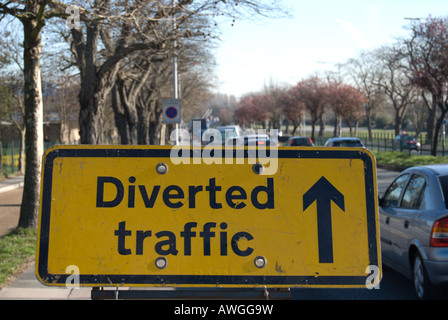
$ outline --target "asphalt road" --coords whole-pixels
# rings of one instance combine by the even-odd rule
[[[412,282],[394,271],[387,268],[383,268],[383,278],[378,289],[316,289],[312,288],[306,289],[291,289],[291,298],[295,300],[411,300],[416,299],[412,286]],[[4,228],[11,228],[11,224],[17,223],[14,219],[18,220],[18,213],[20,206],[21,192],[22,188],[4,193],[0,193],[0,221]],[[382,195],[387,187],[394,179],[398,173],[381,169],[377,170],[379,196]],[[36,280],[33,274],[33,268],[31,268],[18,278],[17,285],[11,284],[12,287],[21,287],[22,282],[27,284],[25,285],[35,288],[41,289],[46,288]],[[3,219],[7,216],[11,217],[10,211],[17,211],[17,217],[9,218],[9,227],[5,224]],[[43,292],[45,291],[39,290],[35,292]],[[19,285],[20,278],[22,280]],[[86,299],[86,296],[81,297]]]

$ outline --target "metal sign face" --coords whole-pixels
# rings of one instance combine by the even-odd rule
[[[162,103],[163,105],[163,122],[166,124],[172,124],[181,123],[181,113],[180,100],[178,99],[163,99]]]
[[[208,163],[204,159],[188,163],[173,163],[169,147],[148,147],[67,146],[51,148],[44,157],[36,275],[45,285],[65,285],[76,269],[80,286],[146,286],[299,287],[304,286],[327,287],[365,287],[372,275],[369,268],[373,265],[381,273],[377,204],[376,165],[373,157],[366,149],[310,148],[280,148],[276,159],[277,170],[267,175],[260,174],[247,149],[233,149],[234,162]],[[190,150],[192,159],[205,155],[205,149]]]

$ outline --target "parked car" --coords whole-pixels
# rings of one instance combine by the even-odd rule
[[[296,136],[292,136],[294,137],[290,137],[287,142],[287,146],[314,146],[314,144],[311,138],[310,137]]]
[[[341,138],[337,137],[335,138],[331,138],[327,140],[324,146],[327,147],[364,147],[364,145],[360,139],[355,137],[343,137]]]
[[[448,285],[448,165],[430,165],[410,168],[402,172],[388,188],[379,202],[379,208],[382,260],[385,265],[401,273],[412,280],[418,298],[428,298],[438,291],[437,287]]]
[[[395,140],[394,141],[394,147],[393,145],[394,150],[399,150],[401,151],[405,149],[419,151],[420,149],[420,143],[414,136],[403,133],[403,134],[396,136]]]

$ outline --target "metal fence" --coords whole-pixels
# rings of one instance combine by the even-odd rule
[[[2,143],[0,140],[0,175],[6,176],[10,176],[15,174],[20,171],[20,143],[18,142]],[[44,150],[45,150],[56,143],[50,142],[44,142]],[[22,172],[25,170],[22,168]]]
[[[0,166],[0,173],[4,175],[9,176],[15,174],[19,170],[19,166],[20,146],[18,142],[4,143],[0,143],[0,159],[1,157]]]
[[[361,132],[356,135],[352,135],[361,139],[367,149],[378,151],[392,151],[403,152],[414,155],[431,155],[433,150],[432,140],[426,139],[424,135],[420,135],[418,139],[420,145],[418,149],[410,149],[406,147],[400,147],[400,144],[396,142],[394,134],[383,132],[376,132],[372,134],[372,137],[369,137],[367,132]],[[437,155],[443,157],[448,156],[448,147],[445,141],[444,142],[441,136],[438,141],[437,151]],[[316,137],[314,142],[316,146],[324,146],[325,143],[331,136],[323,136],[321,137]],[[349,133],[343,133],[342,137],[348,137]]]

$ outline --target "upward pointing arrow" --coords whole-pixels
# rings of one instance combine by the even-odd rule
[[[332,201],[345,212],[344,195],[339,192],[325,177],[321,177],[303,196],[303,212],[315,201],[317,202],[317,217],[318,237],[319,259],[319,263],[333,263],[333,245],[332,228],[331,205],[331,201]]]

